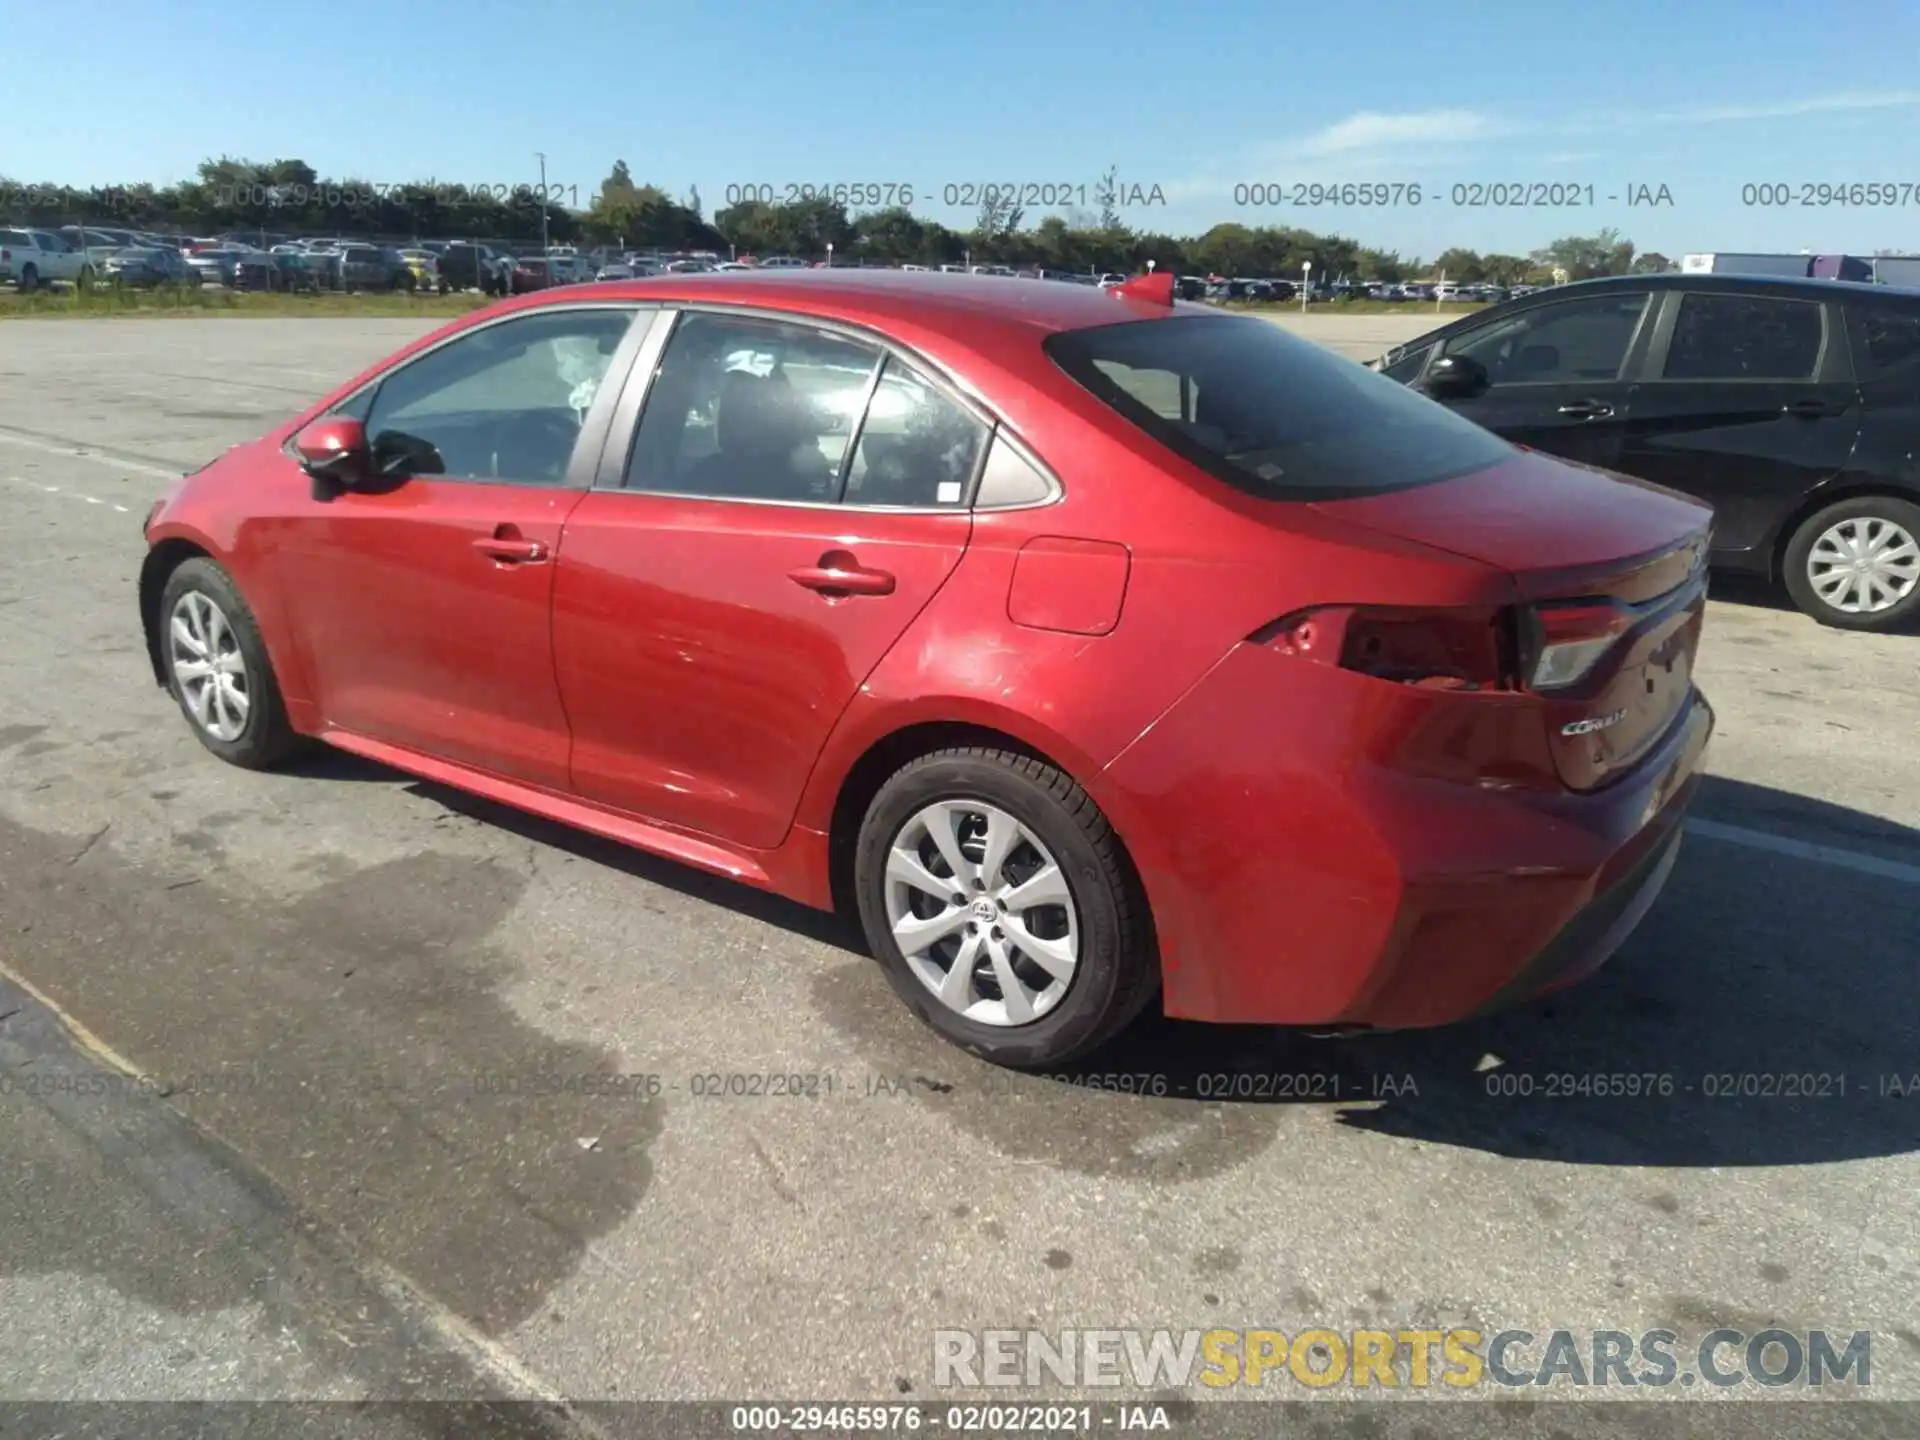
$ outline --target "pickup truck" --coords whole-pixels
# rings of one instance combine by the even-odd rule
[[[31,291],[51,282],[92,280],[93,271],[85,251],[73,247],[51,232],[22,229],[0,229],[0,284],[11,283],[22,291]]]

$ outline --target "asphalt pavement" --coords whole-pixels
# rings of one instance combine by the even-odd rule
[[[150,680],[133,605],[142,513],[176,474],[257,433],[422,330],[411,321],[152,320],[0,323],[0,987],[0,1399],[934,1399],[933,1332],[1011,1327],[1314,1328],[1872,1330],[1874,1397],[1920,1400],[1919,1208],[1920,940],[1920,639],[1827,632],[1761,589],[1715,590],[1697,674],[1721,721],[1688,838],[1665,897],[1599,978],[1548,1000],[1453,1030],[1345,1041],[1150,1021],[1094,1070],[1062,1080],[995,1073],[920,1029],[845,928],[827,917],[340,755],[262,776],[215,762]],[[1313,319],[1285,323],[1362,359],[1430,322]],[[1667,1076],[1665,1093],[1548,1095],[1553,1076]],[[799,1096],[733,1094],[764,1075],[809,1077]],[[1157,1076],[1161,1096],[1112,1093],[1113,1076]]]

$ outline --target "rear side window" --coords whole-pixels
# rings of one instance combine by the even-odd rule
[[[1906,367],[1920,359],[1920,310],[1897,309],[1881,305],[1866,304],[1854,308],[1848,320],[1856,338],[1856,362],[1863,379]]]
[[[1682,297],[1662,378],[1672,380],[1805,380],[1815,375],[1824,336],[1823,310],[1819,302],[1734,294],[1688,294]]]
[[[1307,500],[1386,492],[1430,483],[1498,464],[1514,453],[1507,443],[1414,391],[1258,318],[1198,316],[1135,322],[1055,334],[1044,343],[1051,359],[1088,391],[1172,451],[1235,487],[1273,499]]]
[[[625,488],[668,494],[795,503],[835,503],[844,482],[844,462],[883,358],[877,350],[804,325],[694,312],[677,323],[647,399],[626,470]],[[873,490],[894,493],[892,468],[879,464],[891,441],[906,438],[912,406],[903,396],[899,414],[875,434],[868,461]],[[874,503],[855,493],[855,503]]]
[[[960,505],[974,474],[987,433],[984,425],[895,357],[888,357],[863,419],[842,497],[847,504],[892,507],[928,508]]]

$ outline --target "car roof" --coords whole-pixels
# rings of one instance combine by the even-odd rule
[[[1549,287],[1533,293],[1560,296],[1600,293],[1615,289],[1685,289],[1690,291],[1767,292],[1811,298],[1835,292],[1862,296],[1879,295],[1911,296],[1916,292],[1905,287],[1825,278],[1720,272],[1660,272],[1636,275],[1602,277]]]
[[[780,269],[717,273],[683,272],[591,286],[597,295],[663,302],[756,306],[849,323],[883,327],[894,322],[978,330],[1036,330],[1048,333],[1147,319],[1218,314],[1212,308],[1181,303],[1171,308],[1080,286],[1008,276],[866,269],[800,270]]]

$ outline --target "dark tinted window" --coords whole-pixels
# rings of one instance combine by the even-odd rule
[[[674,331],[646,404],[626,470],[626,488],[674,494],[800,502],[835,502],[840,492],[847,452],[881,358],[880,351],[805,326],[695,313],[682,319]]]
[[[1469,356],[1485,367],[1493,384],[1564,383],[1613,380],[1618,376],[1650,297],[1646,291],[1602,295],[1535,306],[1493,321],[1447,343],[1445,354]]]
[[[1273,498],[1299,499],[1400,489],[1484,468],[1513,454],[1507,443],[1398,383],[1282,330],[1266,320],[1234,317],[1185,317],[1145,321],[1056,334],[1045,343],[1050,356],[1081,385],[1167,447],[1232,485]]]
[[[1855,334],[1862,375],[1871,375],[1906,366],[1920,358],[1920,310],[1897,309],[1882,305],[1864,304],[1854,307],[1849,316],[1849,324]]]
[[[981,422],[905,364],[890,356],[864,416],[844,492],[845,504],[918,508],[960,506],[972,479],[987,431]]]
[[[1821,305],[1817,302],[1735,294],[1688,294],[1682,298],[1663,374],[1664,379],[1764,379],[1791,380],[1812,378],[1817,365],[1824,333]]]
[[[403,365],[381,382],[363,421],[378,462],[392,458],[392,472],[553,485],[563,483],[578,434],[614,352],[633,319],[630,309],[558,309],[536,312],[475,330]],[[354,413],[360,406],[346,405],[337,413]]]

